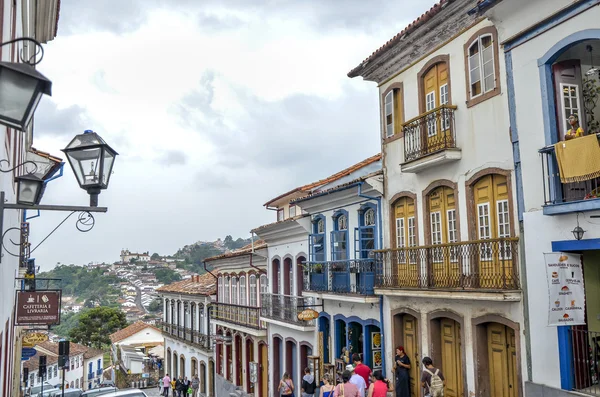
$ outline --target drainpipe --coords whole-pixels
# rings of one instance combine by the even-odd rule
[[[381,197],[368,196],[362,193],[362,187],[365,182],[360,182],[358,188],[358,196],[367,199],[376,200],[377,204],[377,211],[379,223],[378,234],[379,232],[380,250],[383,246],[382,220]],[[381,347],[381,351],[385,353],[385,342],[384,323],[383,300],[383,296],[380,296],[379,302],[380,308],[380,321]],[[382,353],[382,372],[385,377],[386,371],[386,355]]]
[[[254,234],[255,233],[251,232],[251,244],[252,248],[251,249],[249,265],[254,269],[256,269],[259,273],[260,274],[267,274],[267,272],[253,265],[254,244]]]

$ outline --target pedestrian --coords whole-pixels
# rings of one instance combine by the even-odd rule
[[[184,386],[182,389],[183,389],[183,393],[184,395],[189,393],[190,394],[189,390],[191,387],[191,381],[186,377],[185,377],[183,382]]]
[[[333,394],[334,386],[330,383],[331,381],[330,375],[326,373],[326,374],[323,375],[322,382],[323,383],[321,387],[320,388],[320,396],[318,397],[333,397]]]
[[[446,382],[445,378],[441,370],[434,367],[432,359],[429,357],[424,357],[422,361],[425,368],[422,373],[421,380],[421,384],[426,392],[425,396],[436,397],[443,397],[444,389]]]
[[[286,371],[283,375],[282,379],[281,379],[278,387],[278,391],[281,395],[282,396],[294,396],[294,387],[293,382],[287,372]]]
[[[359,375],[355,373],[355,370],[353,365],[347,365],[345,369],[351,372],[351,376],[349,382],[355,385],[356,385],[359,391],[359,396],[361,397],[365,397],[365,390],[367,389],[366,384],[363,378]]]
[[[176,396],[176,377],[174,376],[170,383],[171,383],[172,394],[173,396],[174,397]]]
[[[302,397],[313,397],[316,389],[316,382],[314,377],[311,373],[311,369],[307,367],[304,371],[304,376],[302,380],[301,393],[302,391]]]
[[[191,382],[191,387],[193,391],[193,397],[197,397],[197,395],[199,387],[200,382],[197,373],[193,378]]]
[[[362,377],[364,379],[367,389],[369,386],[369,380],[372,372],[370,368],[366,365],[362,363],[362,359],[360,355],[361,354],[357,353],[353,354],[352,358],[354,365],[354,372]]]
[[[342,382],[335,387],[333,397],[360,397],[359,392],[357,386],[349,382],[351,375],[351,371],[345,370],[342,374]]]
[[[182,397],[184,391],[186,390],[184,384],[183,376],[181,374],[177,379],[175,385],[175,389],[177,393],[177,397]]]
[[[163,386],[163,391],[162,395],[164,396],[168,396],[169,395],[169,391],[171,379],[170,380],[169,375],[170,374],[166,373],[162,380]]]
[[[379,369],[373,372],[371,379],[371,384],[369,388],[367,397],[386,397],[389,389],[389,382],[384,378],[382,373]]]
[[[410,397],[410,375],[409,371],[411,367],[410,359],[405,353],[403,346],[398,346],[396,349],[396,353],[394,367],[393,367],[395,375],[395,391],[396,397]]]

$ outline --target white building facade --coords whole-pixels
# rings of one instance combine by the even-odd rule
[[[504,54],[501,50],[497,27],[491,21],[470,12],[481,2],[464,0],[439,2],[349,73],[377,83],[381,107],[381,133],[384,177],[382,230],[385,250],[376,253],[377,263],[375,293],[383,296],[384,339],[385,353],[383,368],[386,377],[393,378],[394,347],[402,345],[411,362],[410,391],[414,397],[421,395],[420,378],[422,357],[429,356],[447,378],[445,395],[452,397],[477,395],[494,397],[523,395],[524,368],[527,362],[522,288],[516,185],[520,174],[515,172],[510,129]]]
[[[201,395],[215,397],[214,382],[215,365],[213,355],[214,346],[210,337],[210,323],[209,319],[211,303],[216,293],[216,279],[209,273],[199,276],[195,275],[188,279],[170,284],[156,290],[163,301],[163,320],[158,324],[163,331],[165,355],[164,366],[164,373],[169,375],[172,380],[181,375],[190,379],[197,375],[200,382],[199,391]]]

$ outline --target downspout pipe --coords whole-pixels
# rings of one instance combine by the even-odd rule
[[[217,275],[216,277],[209,269],[208,271],[205,261],[202,261],[203,266],[205,271],[212,275],[215,279],[217,279]]]
[[[251,241],[252,246],[249,260],[249,264],[253,269],[257,270],[259,274],[266,274],[268,273],[264,270],[259,268],[254,265],[253,265],[254,245],[254,234],[255,233],[251,232]]]
[[[383,225],[382,218],[381,197],[375,197],[366,195],[362,193],[362,187],[365,182],[360,182],[358,188],[358,195],[359,197],[377,201],[377,212],[379,223],[378,231],[379,237],[379,248],[381,249],[383,246],[383,242],[382,223]],[[380,332],[381,336],[382,352],[386,352],[385,345],[384,323],[383,300],[383,296],[381,295],[379,300],[380,312]],[[386,355],[382,353],[382,371],[385,377],[386,371]]]

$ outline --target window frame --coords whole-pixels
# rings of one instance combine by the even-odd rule
[[[284,209],[282,208],[278,209],[277,210],[277,222],[279,222],[285,220],[285,218]]]
[[[324,215],[317,215],[313,217],[311,224],[312,232],[309,236],[309,250],[310,262],[323,262],[327,260],[326,242],[326,221]],[[319,246],[323,248],[318,252],[319,255],[317,259],[317,253],[315,247],[315,238],[322,238],[321,243]],[[323,229],[322,232],[319,232],[319,224],[321,221],[323,225]]]
[[[340,210],[335,212],[332,218],[333,222],[333,229],[330,233],[331,249],[331,261],[342,260],[349,260],[349,227],[348,229],[349,217],[347,210]],[[346,221],[345,225],[345,229],[340,229],[339,221],[344,216]],[[345,242],[345,249],[336,249],[335,243]],[[341,236],[344,236],[344,238],[340,239]]]
[[[375,204],[367,203],[362,206],[358,211],[359,219],[359,226],[355,230],[355,259],[369,259],[369,252],[379,249],[379,245],[378,240],[379,236],[378,223],[377,219],[378,215],[378,209]],[[366,225],[366,216],[367,212],[373,210],[373,219],[374,223],[371,225]],[[373,241],[373,249],[365,248],[365,244],[371,240]],[[372,230],[372,237],[366,237],[368,232]]]
[[[381,136],[384,143],[387,143],[403,137],[403,127],[405,110],[404,105],[404,95],[403,82],[396,82],[387,87],[385,91],[381,95],[381,106],[382,122],[381,120],[382,129]],[[392,118],[393,134],[389,135],[387,133],[387,122],[386,99],[391,93],[392,109]]]
[[[297,206],[295,205],[290,205],[289,208],[289,217],[291,218],[297,216]],[[293,215],[292,212],[292,208],[293,210]]]
[[[501,94],[501,83],[499,55],[498,36],[495,26],[488,26],[476,31],[464,44],[465,83],[466,95],[467,100],[466,104],[468,108],[474,106],[495,96]],[[492,54],[493,58],[492,65],[494,70],[493,74],[496,87],[484,93],[484,74],[483,69],[480,70],[480,78],[482,86],[482,92],[475,96],[471,96],[471,84],[469,58],[469,50],[476,41],[480,44],[479,59],[479,67],[483,68],[481,44],[481,38],[491,35],[492,43]]]

